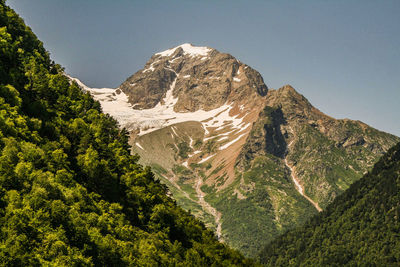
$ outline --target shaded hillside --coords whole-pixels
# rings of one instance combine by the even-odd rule
[[[64,76],[62,68],[50,61],[48,54],[32,32],[15,13],[0,0],[0,265],[5,266],[128,266],[155,266],[159,265],[190,266],[210,266],[253,265],[237,252],[218,242],[215,235],[189,213],[178,207],[173,199],[167,196],[167,188],[154,178],[150,170],[137,164],[138,157],[130,155],[127,132],[118,128],[117,122],[108,115],[103,114],[99,103]]]
[[[330,204],[323,213],[311,219],[305,226],[292,230],[281,236],[265,247],[260,255],[262,262],[270,266],[286,266],[290,265],[299,266],[326,266],[331,265],[340,266],[344,265],[395,266],[400,265],[400,143],[387,152],[383,158],[376,163],[372,171],[356,182],[347,190]]]

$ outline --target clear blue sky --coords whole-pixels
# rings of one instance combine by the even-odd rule
[[[187,42],[197,45],[212,47],[231,54],[260,72],[268,87],[277,89],[285,84],[290,84],[310,100],[312,104],[327,114],[337,118],[349,118],[363,121],[374,127],[400,136],[400,1],[337,0],[325,1],[270,1],[220,0],[216,1],[166,0],[160,1],[104,0],[7,0],[8,4],[16,10],[44,43],[55,61],[65,67],[67,72],[93,87],[116,87],[132,74],[144,66],[145,62],[156,52]]]

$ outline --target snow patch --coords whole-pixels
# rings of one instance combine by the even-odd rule
[[[162,52],[157,53],[154,55],[159,55],[162,57],[166,57],[170,56],[174,53],[176,49],[181,48],[183,49],[185,55],[188,55],[192,57],[199,56],[203,56],[203,57],[207,56],[211,49],[206,47],[200,47],[194,46],[188,43],[184,43],[186,44],[183,44],[174,48],[169,49]]]
[[[151,71],[154,71],[156,69],[151,65],[150,67],[142,71],[144,73]]]
[[[232,79],[236,82],[240,82],[242,80],[240,79],[235,77]]]
[[[228,136],[225,136],[218,138],[218,141],[220,141],[228,139]]]
[[[245,133],[243,133],[233,140],[220,147],[219,150],[223,150],[227,148],[236,142],[240,139],[245,135],[247,134]]]
[[[172,130],[176,137],[177,136],[179,135],[177,134],[174,126],[171,127]]]
[[[154,71],[155,70],[154,65],[155,64],[160,61],[158,60],[157,60],[152,63],[151,64],[149,67],[149,68],[143,70],[142,72],[145,73],[150,71]]]
[[[175,58],[171,60],[167,60],[171,63],[173,63],[181,57],[182,56],[177,56],[179,57],[175,57]]]
[[[72,81],[76,82],[81,89],[85,91],[89,91],[87,90],[92,89],[88,87],[78,79],[76,78],[71,77],[67,75],[68,78]]]
[[[140,149],[145,150],[137,141],[135,144],[135,145],[140,148]]]
[[[117,120],[122,127],[126,127],[132,120],[131,114],[133,110],[131,105],[128,101],[128,96],[120,90],[117,94],[118,87],[117,89],[111,88],[89,88],[78,79],[69,77],[73,81],[77,82],[77,83],[84,91],[88,92],[92,95],[95,100],[99,101],[101,105],[104,112],[109,114]]]
[[[189,136],[190,141],[189,146],[193,149],[194,148],[193,145],[194,140],[190,137]]]
[[[137,110],[133,109],[132,105],[128,102],[128,96],[120,90],[117,94],[117,89],[105,88],[101,89],[95,88],[89,88],[76,78],[70,79],[76,81],[83,90],[88,92],[92,95],[94,99],[99,101],[104,112],[109,114],[117,120],[121,127],[125,127],[128,131],[137,129],[141,129],[139,135],[143,135],[151,132],[177,123],[189,121],[197,121],[201,123],[205,132],[205,136],[209,135],[210,131],[208,128],[219,130],[227,128],[237,133],[247,128],[250,124],[246,125],[242,118],[245,116],[232,116],[228,113],[234,108],[234,104],[225,104],[220,107],[210,111],[200,110],[193,112],[174,112],[174,106],[179,99],[173,96],[173,92],[179,74],[177,76],[170,86],[163,100],[158,103],[154,108]]]
[[[213,154],[209,156],[205,158],[204,158],[200,161],[197,163],[200,164],[206,162],[208,160],[216,155],[217,154]]]

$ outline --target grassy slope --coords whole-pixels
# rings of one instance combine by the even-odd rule
[[[312,205],[299,195],[293,186],[286,170],[282,168],[282,160],[271,155],[256,157],[251,163],[251,167],[243,173],[239,174],[235,182],[225,189],[219,192],[212,192],[205,199],[212,204],[222,213],[222,226],[224,237],[231,246],[240,250],[247,255],[254,256],[266,239],[270,240],[284,231],[306,220],[310,214],[315,214],[316,212]]]
[[[285,266],[292,265],[296,266],[357,265],[382,266],[398,266],[400,260],[400,143],[393,148],[374,166],[373,170],[356,182],[343,194],[335,199],[322,214],[313,218],[304,226],[286,233],[265,247],[260,256],[263,262],[270,266]]]
[[[199,140],[202,140],[204,136],[204,130],[200,122],[190,121],[189,122],[179,123],[150,133],[139,137],[134,141],[139,143],[145,150],[142,149],[133,144],[133,152],[140,154],[140,163],[151,166],[158,179],[167,185],[177,203],[185,209],[190,210],[193,214],[207,225],[211,229],[215,229],[215,222],[213,216],[206,212],[202,208],[198,203],[198,197],[194,189],[195,175],[191,170],[181,165],[187,158],[188,153],[192,153],[194,149],[200,149],[201,144]],[[192,148],[190,147],[190,137],[193,141]]]
[[[354,121],[337,121],[336,135],[343,135],[344,132],[351,133],[351,138],[355,138],[354,142],[347,146],[340,145],[332,138],[323,134],[318,130],[307,124],[302,125],[299,127],[292,151],[288,154],[288,160],[296,162],[297,173],[304,183],[305,191],[307,195],[320,204],[322,208],[326,207],[335,197],[343,192],[353,183],[362,177],[363,174],[370,169],[379,158],[382,153],[374,151],[369,147],[364,146],[357,138],[361,140],[366,139],[371,143],[384,147],[388,145],[394,145],[399,139],[392,135],[378,131],[370,127],[366,129],[362,129],[359,123]]]

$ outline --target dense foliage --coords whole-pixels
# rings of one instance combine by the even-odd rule
[[[374,166],[373,170],[351,186],[345,193],[335,199],[333,203],[329,205],[325,211],[312,219],[304,226],[288,232],[265,247],[260,255],[262,262],[270,266],[286,266],[290,265],[303,266],[326,266],[331,265],[340,266],[344,265],[359,266],[399,266],[400,262],[400,143],[394,147]]]
[[[138,157],[130,155],[127,140],[127,132],[118,128],[115,120],[101,112],[100,105],[65,76],[61,67],[51,61],[48,54],[41,43],[13,10],[6,6],[4,0],[0,0],[0,265],[52,265],[56,266],[71,265],[134,266],[183,265],[196,266],[247,265],[253,264],[235,251],[218,242],[215,236],[190,214],[184,211],[168,196],[166,187],[155,180],[151,171],[137,164]]]

